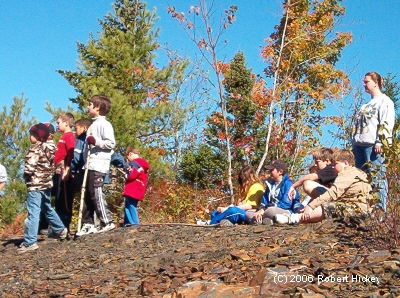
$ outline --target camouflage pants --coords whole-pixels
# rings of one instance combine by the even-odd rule
[[[368,213],[357,210],[357,207],[353,205],[339,202],[329,202],[322,204],[322,208],[326,219],[343,218],[355,217],[364,218],[368,216]]]

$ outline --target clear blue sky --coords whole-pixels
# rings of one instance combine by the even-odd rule
[[[48,121],[51,116],[44,110],[45,102],[50,101],[54,107],[66,107],[69,103],[68,98],[76,96],[73,88],[55,70],[76,70],[77,58],[76,42],[86,43],[91,32],[95,34],[101,29],[98,20],[111,10],[111,0],[44,0],[38,1],[30,0],[0,1],[0,36],[1,40],[0,53],[0,107],[11,105],[13,96],[20,96],[22,91],[28,99],[28,107],[32,108],[31,113],[41,121]],[[342,2],[347,10],[346,16],[337,31],[352,31],[355,42],[344,50],[338,68],[349,72],[353,84],[359,83],[366,72],[373,70],[385,75],[389,72],[400,74],[400,57],[398,50],[400,43],[398,25],[400,21],[400,0],[363,1],[359,0],[349,0]],[[241,0],[220,0],[215,2],[224,9],[232,5],[238,5],[237,20],[224,36],[229,43],[222,53],[229,62],[237,50],[244,51],[249,67],[259,74],[265,66],[260,57],[260,47],[264,45],[264,39],[269,36],[278,22],[281,14],[281,0],[255,0],[251,1]],[[167,42],[182,54],[194,57],[197,53],[190,41],[174,19],[167,14],[167,6],[174,5],[177,11],[187,12],[190,5],[196,5],[198,0],[148,0],[148,9],[156,8],[160,19],[156,24],[160,29],[160,43]]]

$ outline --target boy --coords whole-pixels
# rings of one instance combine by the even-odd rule
[[[302,186],[305,192],[311,199],[311,200],[321,195],[332,185],[336,178],[337,174],[334,169],[332,162],[333,150],[329,148],[321,148],[316,150],[313,154],[313,160],[316,166],[317,170],[316,172],[305,175],[295,182],[293,184],[289,191],[290,198],[295,194],[295,189]]]
[[[56,237],[61,239],[65,239],[67,234],[67,230],[55,211],[51,206],[50,198],[52,183],[52,176],[54,168],[54,157],[55,147],[46,142],[49,135],[49,129],[44,123],[38,123],[29,129],[31,145],[25,159],[24,177],[28,190],[27,206],[28,216],[26,224],[23,242],[17,250],[19,254],[38,249],[37,240],[37,235],[40,212],[43,211],[47,220],[50,224],[53,232],[48,237]]]
[[[39,230],[38,234],[43,235],[48,235],[48,223],[45,216],[43,212],[41,212],[40,215],[39,226]],[[49,131],[49,136],[47,139],[46,144],[47,142],[50,146],[54,146],[56,149],[56,145],[54,139],[55,129],[53,125],[49,122],[45,122],[44,124],[48,127]],[[57,190],[55,186],[57,185],[59,176],[53,175],[52,182],[53,180],[53,185],[51,193],[51,196],[56,196]]]
[[[294,183],[289,177],[287,164],[281,160],[276,160],[264,168],[270,172],[270,177],[265,182],[266,186],[266,190],[264,194],[260,205],[256,212],[252,221],[253,222],[268,224],[272,224],[272,220],[276,214],[291,214],[294,210],[294,208],[300,204],[299,201],[300,197],[297,191],[295,191],[295,198],[289,198],[289,191]]]
[[[133,225],[139,225],[140,222],[138,217],[137,206],[140,200],[141,202],[145,196],[148,176],[149,165],[147,161],[139,156],[139,149],[132,147],[128,147],[126,151],[127,159],[129,163],[129,167],[126,176],[126,181],[123,193],[125,199],[124,216],[124,226],[127,227]]]
[[[335,152],[333,156],[334,162],[334,168],[338,175],[332,186],[319,196],[310,202],[304,209],[304,214],[291,214],[290,216],[278,215],[274,218],[277,223],[286,223],[295,224],[301,222],[307,223],[308,222],[312,223],[319,222],[327,218],[331,218],[348,215],[363,214],[369,213],[371,209],[368,201],[372,199],[371,192],[372,188],[368,181],[366,173],[354,167],[355,162],[353,152],[343,149]]]
[[[75,137],[72,128],[74,125],[74,116],[70,113],[64,113],[59,115],[56,122],[58,131],[62,132],[62,135],[57,144],[57,149],[55,153],[54,162],[57,167],[61,168],[61,173],[58,180],[59,187],[55,199],[55,207],[56,211],[65,225],[68,229],[71,221],[73,212],[72,208],[73,204],[73,193],[70,191],[72,186],[71,181],[69,181],[70,170],[71,162],[73,158],[75,143]]]
[[[90,147],[89,152],[90,152],[86,167],[88,169],[87,188],[89,196],[85,196],[86,213],[82,220],[83,224],[82,229],[75,236],[80,236],[94,232],[94,212],[100,221],[100,225],[96,232],[105,232],[115,228],[107,203],[104,197],[103,191],[104,179],[106,174],[109,170],[111,157],[115,144],[114,131],[111,123],[106,120],[106,116],[109,112],[111,108],[111,102],[109,98],[103,95],[95,95],[89,99],[88,114],[93,117],[93,122],[89,129],[86,141]]]

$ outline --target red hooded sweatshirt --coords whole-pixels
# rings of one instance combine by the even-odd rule
[[[141,167],[137,169],[133,167],[129,172],[128,172],[123,193],[124,196],[128,196],[137,200],[142,201],[145,195],[148,177],[149,164],[144,158],[138,158],[134,160]]]

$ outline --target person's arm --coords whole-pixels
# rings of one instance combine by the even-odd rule
[[[0,191],[4,188],[6,183],[4,182],[0,182]]]
[[[379,110],[379,123],[383,128],[377,130],[377,140],[375,144],[375,152],[379,154],[382,153],[382,148],[381,150],[382,144],[380,138],[385,138],[390,145],[392,142],[392,136],[395,119],[395,110],[394,106],[393,101],[387,98],[381,106]]]
[[[290,198],[294,198],[296,195],[296,189],[301,186],[303,185],[303,184],[306,180],[310,180],[315,181],[319,179],[318,174],[316,173],[310,173],[300,178],[300,179],[293,183],[293,184],[290,188],[288,193],[289,197]]]
[[[343,175],[342,179],[337,179],[331,187],[327,189],[327,191],[318,197],[311,201],[308,205],[311,209],[315,209],[316,207],[320,206],[325,203],[334,200],[336,200],[344,194],[349,187],[353,182],[353,178],[348,178],[346,179]]]

